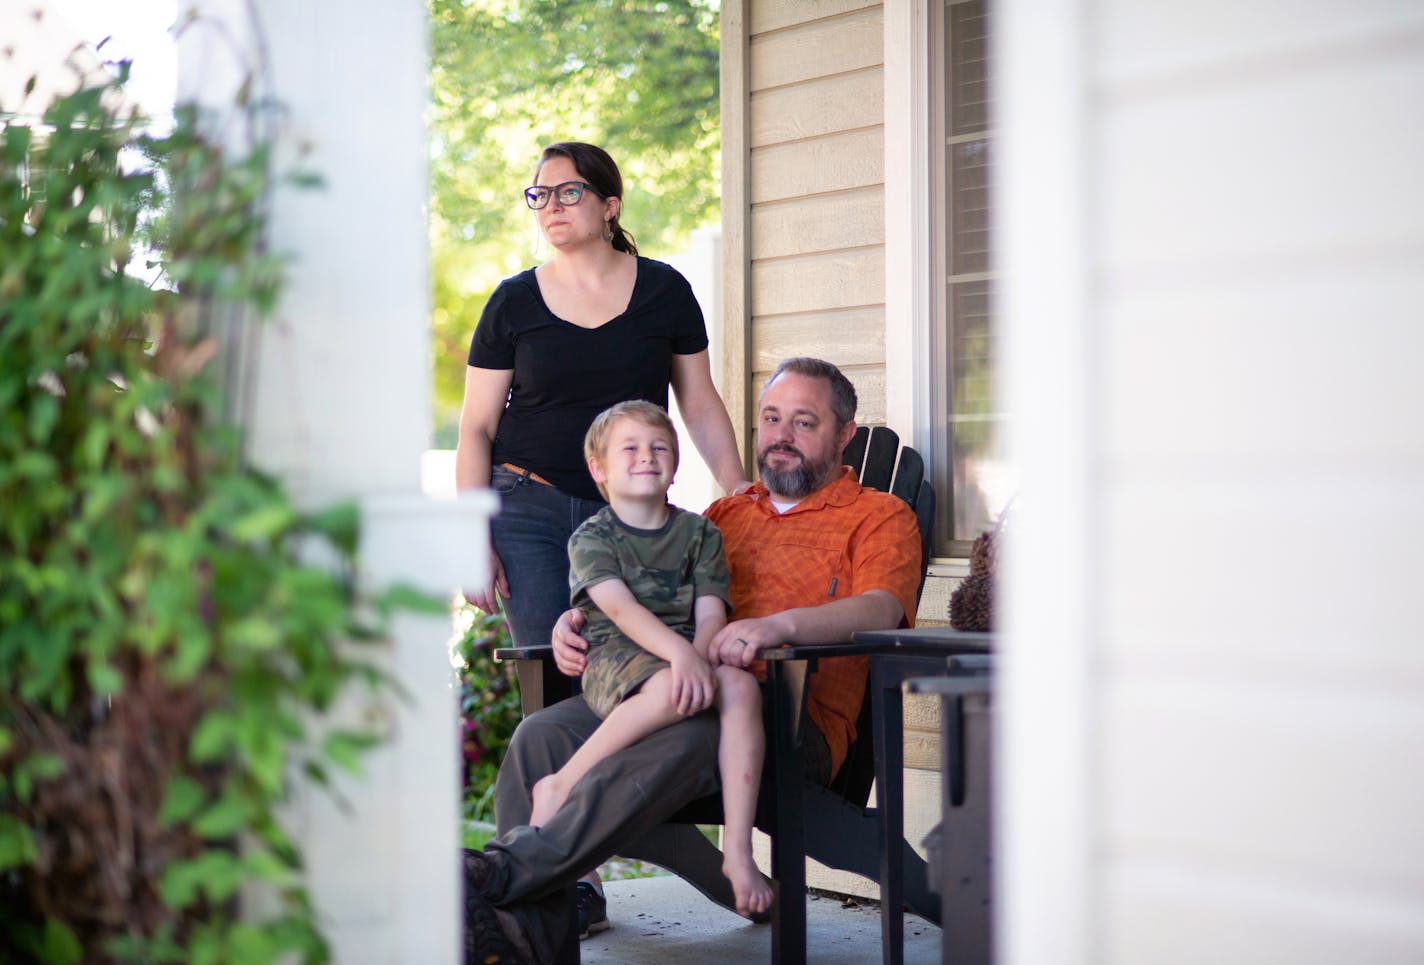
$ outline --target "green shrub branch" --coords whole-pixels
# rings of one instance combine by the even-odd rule
[[[235,151],[214,141],[196,109],[179,110],[172,131],[156,135],[120,107],[121,80],[58,98],[35,126],[7,120],[0,135],[0,686],[0,961],[260,962],[326,960],[327,951],[301,878],[301,852],[277,817],[296,774],[323,781],[334,767],[353,768],[376,734],[328,729],[322,717],[351,686],[384,686],[366,646],[379,629],[354,592],[357,515],[351,506],[303,512],[276,481],[245,465],[233,408],[238,326],[272,311],[281,287],[282,260],[267,250],[264,207],[271,190],[271,144],[256,142]],[[271,890],[277,911],[265,920],[242,912],[238,893],[253,883]],[[315,543],[334,564],[307,565]]]

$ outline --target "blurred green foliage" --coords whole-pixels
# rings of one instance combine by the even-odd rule
[[[521,707],[513,664],[495,661],[493,654],[495,649],[512,645],[505,619],[461,603],[455,616],[459,634],[452,646],[452,663],[455,669],[458,705],[460,709],[464,796],[462,810],[465,821],[493,824],[494,820],[493,793],[495,778],[511,737],[522,716]]]
[[[641,252],[656,258],[682,249],[692,229],[716,220],[720,194],[719,16],[717,0],[430,0],[432,62],[431,81],[431,236],[434,285],[434,376],[438,444],[453,445],[451,429],[461,399],[469,340],[488,295],[501,279],[549,257],[519,193],[531,182],[541,147],[558,140],[581,140],[604,146],[619,164],[625,183],[623,225],[634,234]]]
[[[245,465],[226,375],[244,341],[236,331],[273,309],[283,264],[265,245],[271,150],[258,107],[243,104],[216,137],[212,118],[181,108],[169,133],[153,134],[122,103],[120,79],[57,99],[35,125],[9,117],[0,132],[0,742],[0,961],[317,962],[329,956],[301,878],[301,850],[276,817],[297,773],[325,782],[334,767],[351,770],[380,735],[369,726],[339,727],[330,713],[357,690],[386,686],[369,649],[382,620],[355,595],[356,509],[345,505],[311,512],[295,506],[280,484]],[[238,890],[255,885],[273,897],[270,916],[238,915]],[[246,145],[233,147],[233,129],[250,132]]]

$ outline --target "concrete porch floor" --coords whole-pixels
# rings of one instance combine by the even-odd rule
[[[705,965],[717,962],[734,962],[745,965],[770,961],[771,926],[752,924],[709,901],[675,875],[606,882],[611,928],[580,943],[583,965]],[[881,959],[879,906],[871,901],[856,907],[842,907],[841,899],[812,895],[808,899],[808,960],[819,965],[867,965]],[[905,965],[934,965],[940,961],[940,929],[914,915],[905,914]]]

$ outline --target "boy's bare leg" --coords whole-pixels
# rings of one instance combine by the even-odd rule
[[[764,737],[759,686],[753,675],[744,669],[722,665],[715,668],[718,686],[717,697],[721,734],[718,752],[724,810],[723,872],[732,884],[738,913],[748,917],[766,912],[772,903],[772,892],[753,860],[751,837],[764,752]]]
[[[608,715],[589,738],[559,770],[538,780],[532,788],[532,806],[529,824],[534,827],[541,827],[557,812],[578,780],[598,763],[615,753],[632,745],[644,737],[682,719],[670,699],[671,669],[663,668],[647,679],[638,692],[628,697]]]

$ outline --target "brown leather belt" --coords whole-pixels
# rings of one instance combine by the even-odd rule
[[[537,474],[516,465],[508,463],[500,463],[500,467],[532,481],[553,488],[554,484]]]

